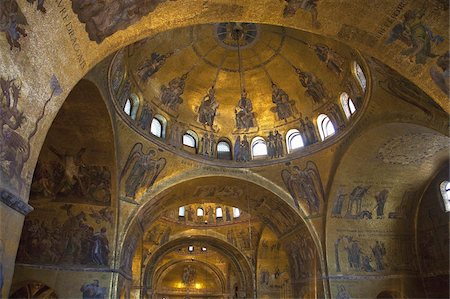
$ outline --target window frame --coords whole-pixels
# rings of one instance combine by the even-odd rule
[[[298,129],[292,128],[286,133],[286,145],[288,154],[289,154],[300,149],[304,147],[305,145],[303,138],[303,137]],[[301,143],[302,145],[298,147],[293,148],[292,145],[293,138],[300,137]]]
[[[317,118],[317,125],[321,139],[324,141],[329,138],[335,135],[336,133],[336,128],[335,128],[333,123],[329,117],[325,114],[320,114]],[[327,129],[329,123],[332,126],[333,132],[331,133],[330,134]]]
[[[266,140],[262,137],[261,136],[257,136],[253,138],[251,144],[251,151],[252,159],[258,159],[263,158],[268,156],[268,152]],[[264,149],[265,153],[257,154],[255,156],[255,147],[259,146],[260,145],[264,146]]]

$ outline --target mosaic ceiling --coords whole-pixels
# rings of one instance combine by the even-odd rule
[[[345,126],[345,116],[339,107],[341,94],[345,92],[349,94],[358,109],[362,104],[365,90],[357,81],[353,67],[355,62],[361,65],[365,65],[363,60],[356,52],[341,44],[309,33],[277,26],[249,23],[228,23],[200,25],[178,29],[162,33],[129,46],[116,55],[111,67],[110,77],[111,91],[115,97],[119,110],[123,110],[126,99],[135,94],[139,101],[139,106],[149,107],[153,115],[160,114],[170,122],[175,121],[185,129],[192,129],[199,135],[210,132],[233,141],[241,134],[249,134],[249,139],[259,135],[266,137],[274,128],[283,134],[291,128],[300,128],[302,123],[313,123],[320,113],[328,113],[337,130]],[[135,115],[137,126],[140,117]]]

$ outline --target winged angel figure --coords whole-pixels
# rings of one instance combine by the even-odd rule
[[[320,205],[324,198],[324,193],[319,172],[316,165],[312,161],[308,161],[305,168],[302,171],[298,166],[294,166],[290,169],[284,169],[281,174],[282,178],[292,197],[297,208],[300,209],[300,201],[302,205],[306,204],[310,215],[317,214],[320,212]]]
[[[135,198],[136,193],[142,188],[147,189],[151,187],[166,164],[166,158],[155,159],[156,151],[151,149],[146,153],[143,152],[143,147],[142,143],[138,143],[133,146],[130,152],[129,156],[120,176],[121,181],[125,180],[125,193],[128,198]]]

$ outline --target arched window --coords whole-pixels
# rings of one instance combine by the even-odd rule
[[[240,212],[239,208],[233,207],[233,218],[239,218],[240,216]]]
[[[188,251],[191,252],[195,251],[194,250],[194,246],[193,245],[189,245],[188,247]]]
[[[185,145],[192,148],[197,148],[198,140],[196,133],[190,130],[189,130],[184,134],[182,139],[183,145]]]
[[[125,113],[130,116],[131,114],[131,110],[132,106],[131,101],[130,99],[127,99],[123,110],[124,110]]]
[[[139,110],[139,99],[136,94],[131,94],[129,98],[126,100],[125,105],[123,109],[126,114],[128,115],[134,120],[136,119],[138,108]]]
[[[446,212],[450,212],[450,181],[445,181],[441,183],[440,188],[444,206],[444,208]]]
[[[287,148],[288,153],[290,153],[294,150],[300,148],[304,146],[303,138],[302,137],[299,130],[295,129],[291,129],[287,132],[286,136],[286,140]]]
[[[197,211],[197,216],[199,217],[203,217],[204,215],[204,210],[202,208],[198,208]]]
[[[353,70],[356,77],[360,85],[364,92],[366,89],[366,85],[367,83],[365,75],[360,65],[355,61],[353,63]]]
[[[221,207],[217,207],[219,208],[216,208],[216,218],[223,218],[223,212]]]
[[[229,142],[222,140],[218,142],[217,147],[217,157],[218,159],[231,160],[232,158],[231,151],[231,147]]]
[[[165,118],[162,116],[158,114],[156,115],[155,115],[152,121],[150,130],[152,134],[160,138],[165,138],[165,131],[167,126],[167,122]]]
[[[251,144],[252,157],[254,158],[258,157],[267,156],[267,146],[265,140],[261,137],[254,137]]]
[[[183,206],[181,207],[179,207],[178,216],[180,217],[184,217],[185,215],[185,207]]]
[[[344,92],[343,92],[340,97],[341,105],[344,111],[347,118],[348,119],[356,112],[356,108],[351,98],[349,98],[348,94]]]
[[[331,136],[335,134],[335,129],[333,124],[328,116],[324,114],[320,114],[317,119],[317,123],[319,131],[322,141]]]
[[[152,134],[156,136],[161,138],[162,136],[162,125],[160,121],[156,118],[153,118],[151,125],[151,126],[150,130]]]

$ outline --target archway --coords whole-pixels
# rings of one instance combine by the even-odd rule
[[[314,242],[314,237],[310,234],[306,225],[300,225],[303,221],[299,214],[284,201],[268,190],[248,181],[230,177],[213,177],[203,177],[182,181],[170,187],[151,198],[146,198],[145,203],[137,210],[133,220],[128,224],[127,234],[124,238],[121,256],[121,269],[129,275],[135,275],[136,271],[134,267],[136,258],[136,253],[143,236],[155,221],[163,216],[165,211],[173,210],[176,215],[180,207],[192,204],[208,204],[212,202],[218,205],[238,207],[245,214],[254,215],[258,220],[251,218],[252,226],[258,221],[271,230],[279,241],[282,250],[287,252],[286,257],[290,266],[288,268],[294,296],[298,296],[302,292],[323,296],[325,286],[320,277],[322,270],[319,251]],[[217,230],[216,235],[208,230],[208,238],[201,234],[206,228],[205,224],[199,223],[198,227],[190,227],[182,235],[176,234],[175,227],[171,224],[172,229],[159,228],[168,233],[160,233],[165,235],[162,248],[172,247],[176,244],[188,245],[190,241],[189,235],[195,240],[200,232],[201,240],[211,244],[223,244],[219,247],[229,248],[229,252],[236,250],[229,246],[229,238],[224,231]],[[256,280],[255,265],[251,269],[250,273],[245,276],[247,296],[254,297],[254,292],[247,288],[255,284],[253,282],[249,284],[249,276]],[[244,262],[240,262],[239,265],[251,263],[247,255]],[[150,266],[156,264],[156,259],[146,264]],[[255,239],[256,245],[252,248],[257,249],[259,239]],[[152,257],[159,251],[152,250]],[[247,221],[243,226],[249,228]],[[145,273],[153,272],[148,268]],[[233,256],[243,256],[237,253]],[[143,281],[148,281],[148,275]],[[253,245],[243,245],[248,247]]]
[[[9,297],[9,298],[26,299],[57,299],[58,297],[54,290],[50,287],[40,282],[26,282],[21,284],[21,287],[16,287],[16,290],[13,291]]]

